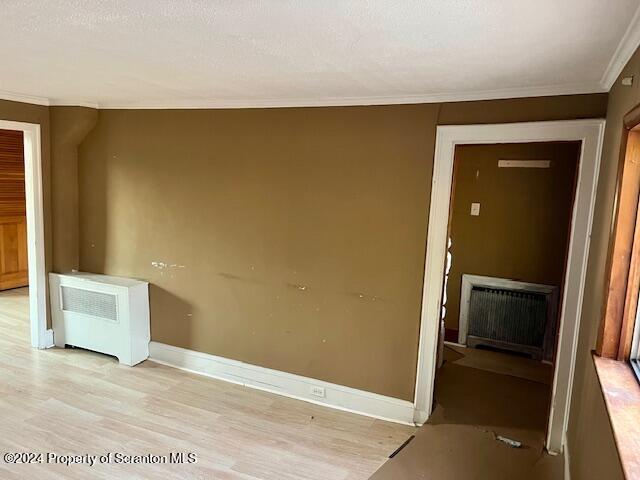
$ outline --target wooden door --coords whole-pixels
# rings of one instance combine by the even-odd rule
[[[0,129],[0,290],[28,286],[28,281],[25,186],[23,132]]]

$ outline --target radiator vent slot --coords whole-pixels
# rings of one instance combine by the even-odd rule
[[[77,313],[100,318],[116,322],[118,321],[117,295],[113,294],[93,291],[66,286],[61,286],[61,294],[62,310],[68,312]]]
[[[469,335],[517,345],[523,345],[543,349],[547,312],[547,300],[544,294],[530,292],[481,287],[472,287],[469,309]]]
[[[554,286],[530,283],[501,278],[464,274],[462,280],[458,343],[472,347],[485,346],[524,353],[537,359],[552,360],[555,348],[556,320],[558,297],[558,287]]]

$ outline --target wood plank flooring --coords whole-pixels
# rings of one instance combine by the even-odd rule
[[[29,346],[28,295],[27,288],[0,293],[0,454],[22,452],[65,455],[168,455],[172,452],[195,453],[198,462],[181,464],[115,463],[112,456],[109,463],[67,465],[46,463],[8,464],[0,459],[0,479],[64,478],[99,479],[149,479],[292,480],[367,479],[415,429],[322,407],[187,373],[148,361],[132,368],[120,365],[111,357],[77,349],[34,350]]]

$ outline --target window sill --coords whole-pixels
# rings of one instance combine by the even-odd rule
[[[593,357],[597,374],[613,430],[615,441],[626,478],[640,478],[640,385],[631,366],[624,362],[600,357],[594,354]]]

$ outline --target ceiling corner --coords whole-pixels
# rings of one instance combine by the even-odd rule
[[[96,102],[92,102],[80,100],[51,99],[49,103],[50,106],[58,106],[79,107],[83,107],[95,109],[99,109],[100,105]]]
[[[33,104],[37,105],[46,106],[50,106],[50,100],[46,97],[23,94],[1,90],[0,91],[0,100],[5,100],[23,103]]]
[[[600,82],[603,89],[608,92],[611,88],[626,65],[640,45],[640,5],[636,11],[626,31],[616,49],[612,58],[607,66]]]

